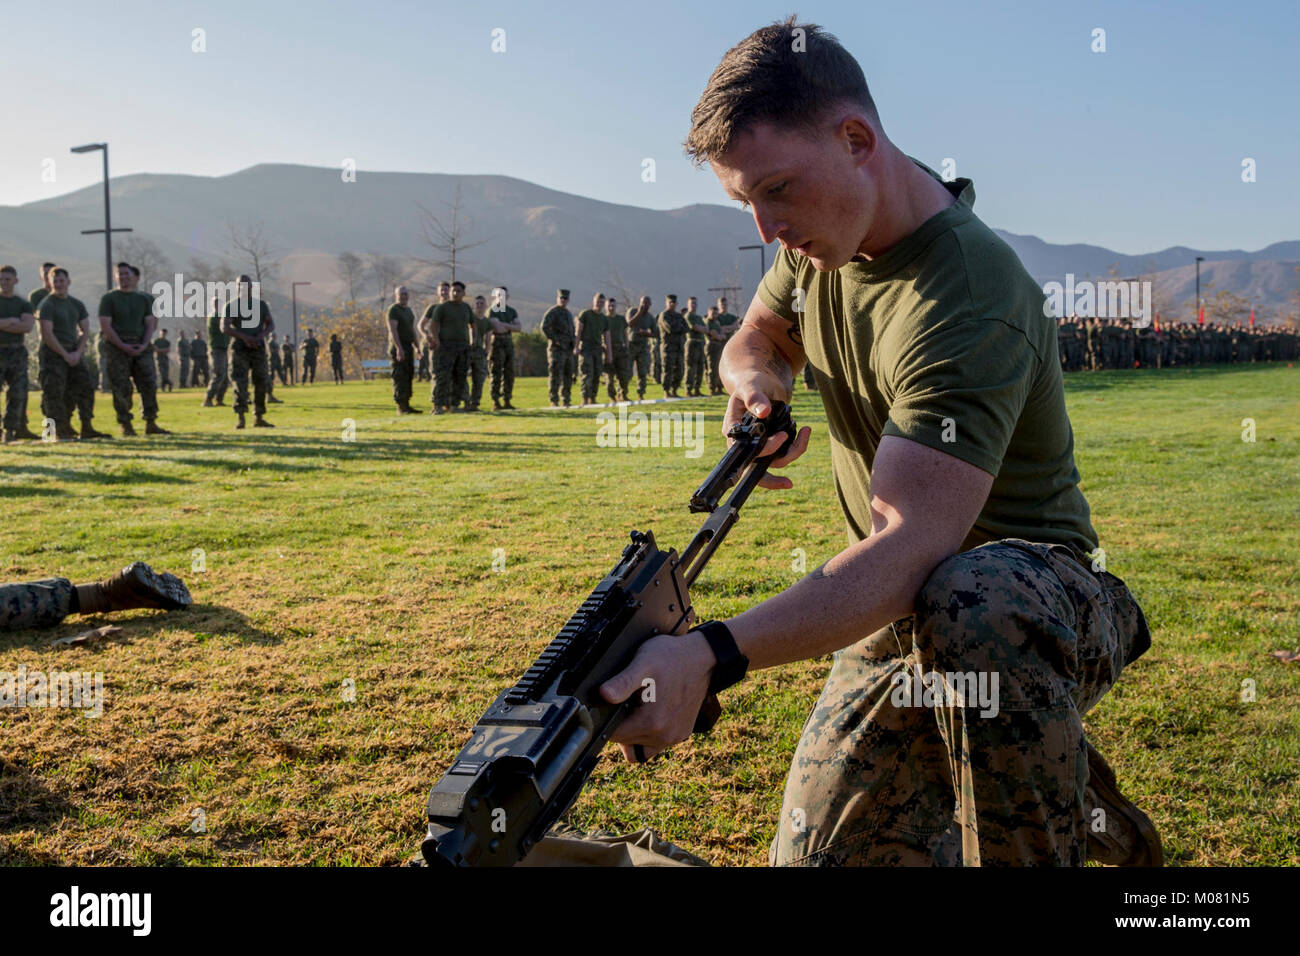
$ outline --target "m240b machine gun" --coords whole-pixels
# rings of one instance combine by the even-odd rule
[[[428,834],[422,845],[423,858],[431,866],[512,866],[521,860],[576,800],[610,736],[641,699],[639,692],[621,704],[609,704],[599,694],[599,686],[630,664],[640,644],[657,635],[684,635],[697,623],[688,590],[737,519],[740,508],[774,460],[787,452],[796,432],[787,404],[776,402],[766,420],[748,414],[728,432],[733,444],[690,500],[690,510],[710,515],[682,554],[658,548],[652,533],[635,531],[618,562],[515,685],[502,693],[476,723],[470,739],[427,798]],[[708,696],[694,724],[696,734],[710,729],[721,712],[715,695]],[[776,455],[758,457],[770,436],[785,431],[787,438]],[[721,495],[734,486],[725,503],[718,505]]]

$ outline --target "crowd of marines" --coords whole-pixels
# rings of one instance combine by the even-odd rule
[[[665,398],[702,397],[706,379],[710,396],[725,394],[717,367],[725,344],[741,325],[738,316],[730,312],[726,297],[719,297],[703,316],[698,313],[698,299],[691,295],[679,312],[677,294],[666,294],[663,310],[655,314],[650,296],[642,296],[639,303],[620,314],[616,297],[594,293],[591,306],[575,315],[568,309],[569,289],[557,289],[556,304],[542,317],[541,330],[547,341],[549,406],[570,407],[574,380],[579,378],[581,405],[596,405],[603,385],[611,402],[630,401],[631,387],[635,383],[637,400],[644,400],[649,377],[661,386]]]
[[[1296,359],[1300,338],[1296,331],[1288,328],[1229,325],[1222,323],[1154,322],[1137,329],[1129,319],[1068,316],[1058,320],[1058,341],[1061,365],[1066,372],[1114,369],[1185,367],[1235,363],[1254,363]]]
[[[257,427],[273,427],[265,419],[265,402],[281,402],[271,394],[275,375],[288,386],[298,381],[297,347],[287,338],[277,345],[270,313],[264,300],[255,305],[250,277],[240,276],[237,295],[224,304],[215,298],[210,304],[207,340],[200,331],[187,338],[182,329],[174,343],[158,325],[153,296],[139,289],[140,269],[123,261],[116,266],[117,287],[100,297],[97,312],[99,333],[92,352],[91,315],[82,301],[69,293],[71,282],[68,270],[48,261],[41,268],[42,286],[26,297],[16,294],[17,270],[8,265],[0,266],[0,387],[5,397],[2,434],[4,444],[27,440],[58,441],[107,439],[113,437],[93,427],[95,392],[98,386],[111,393],[114,411],[122,437],[136,437],[133,421],[134,392],[138,390],[145,435],[170,434],[158,422],[157,390],[172,391],[171,354],[174,346],[179,360],[179,387],[205,387],[204,407],[221,406],[232,381],[235,387],[236,428],[244,428],[252,378]],[[26,334],[38,329],[38,382],[41,394],[42,434],[31,431],[28,418],[29,373]],[[310,328],[302,345],[302,384],[314,384],[320,342]],[[342,342],[333,334],[329,346],[335,383],[343,382]],[[81,430],[72,428],[72,413],[77,413]],[[258,311],[258,325],[243,318]]]

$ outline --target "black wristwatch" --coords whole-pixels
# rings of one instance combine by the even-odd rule
[[[712,620],[698,625],[695,629],[705,637],[716,659],[709,688],[709,693],[715,694],[740,682],[746,674],[749,662],[748,658],[741,653],[729,629],[722,621]]]

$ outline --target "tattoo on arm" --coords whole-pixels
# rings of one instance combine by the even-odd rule
[[[787,331],[789,337],[798,347],[803,348],[803,343],[801,333],[797,324],[792,324]]]

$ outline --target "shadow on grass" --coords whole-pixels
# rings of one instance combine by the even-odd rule
[[[121,473],[115,474],[75,467],[61,468],[46,465],[30,464],[17,464],[5,467],[5,475],[20,478],[25,476],[66,481],[75,481],[106,485],[146,483],[177,484],[187,484],[189,479],[174,475],[167,475],[146,471],[133,464]],[[66,494],[55,489],[46,489],[39,487],[21,487],[4,486],[0,491],[0,495],[31,494]]]
[[[354,442],[346,442],[337,437],[331,438],[262,433],[250,440],[243,436],[213,435],[172,436],[155,446],[162,451],[173,449],[218,449],[224,446],[231,450],[287,459],[325,456],[347,461],[379,458],[424,459],[461,456],[467,453],[503,453],[524,450],[520,441],[449,440],[435,435],[420,437],[407,434],[381,439],[368,438],[363,434]],[[215,463],[209,459],[169,459],[198,467],[210,467]],[[531,454],[556,453],[544,445],[528,443],[525,449]],[[298,470],[306,470],[315,466],[296,466]],[[272,465],[283,468],[287,465]]]
[[[113,614],[71,615],[57,626],[49,628],[17,630],[0,634],[0,652],[24,647],[47,650],[54,640],[109,625],[122,628],[122,632],[111,639],[87,645],[77,649],[94,653],[113,644],[129,644],[165,628],[177,628],[193,632],[200,641],[213,637],[233,637],[245,643],[264,645],[280,644],[282,637],[258,627],[240,612],[224,606],[203,604],[194,604],[188,608],[175,611],[153,611],[134,618],[125,619]]]
[[[63,795],[51,790],[21,762],[0,757],[0,833],[31,829],[44,830],[52,828],[75,811],[75,807]],[[49,865],[53,861],[44,856],[34,856],[23,849],[11,850],[0,859],[0,865]]]

